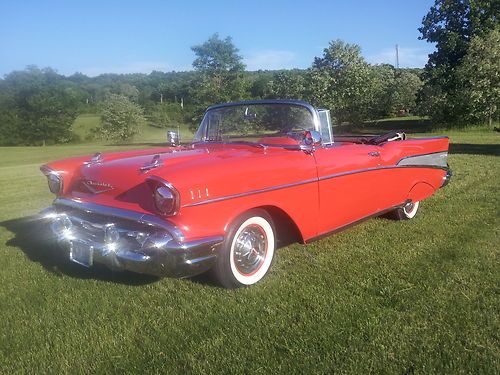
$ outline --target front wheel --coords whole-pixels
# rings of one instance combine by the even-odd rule
[[[405,204],[405,205],[394,210],[391,214],[392,218],[396,219],[397,220],[406,220],[414,218],[417,213],[419,206],[419,201],[415,202],[409,202]]]
[[[261,209],[254,209],[242,215],[231,224],[226,238],[219,252],[214,270],[215,275],[221,285],[227,288],[235,288],[254,284],[261,280],[267,273],[271,265],[273,259],[275,248],[275,231],[272,219],[267,212]]]

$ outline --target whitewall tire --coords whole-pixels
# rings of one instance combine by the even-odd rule
[[[393,211],[391,217],[397,220],[406,220],[413,219],[416,215],[418,211],[420,202],[416,201],[417,202],[409,202],[407,203],[403,206],[398,208]]]
[[[272,263],[274,255],[276,242],[274,225],[272,219],[266,211],[261,209],[254,209],[242,215],[231,224],[224,242],[220,249],[214,269],[216,278],[225,288],[234,288],[252,285],[260,281],[268,272]]]

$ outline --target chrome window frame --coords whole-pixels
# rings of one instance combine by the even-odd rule
[[[289,105],[293,106],[302,107],[308,110],[312,117],[315,132],[316,131],[321,132],[320,122],[318,110],[310,104],[304,101],[300,100],[268,99],[262,100],[253,100],[233,102],[216,104],[211,106],[207,108],[201,121],[200,126],[204,121],[207,114],[210,110],[218,109],[228,107],[238,106],[253,105],[271,105],[275,104],[280,105]],[[210,142],[206,141],[207,135],[207,128],[204,128],[203,140],[197,142]]]
[[[318,130],[322,136],[322,145],[325,146],[329,146],[333,144],[334,143],[334,139],[332,127],[330,110],[322,108],[318,108],[317,110],[318,114],[319,126],[319,130]],[[328,124],[329,122],[329,130],[328,128],[329,134],[330,142],[324,142],[321,126],[320,112],[322,112],[326,113]]]

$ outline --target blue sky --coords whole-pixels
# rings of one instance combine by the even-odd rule
[[[66,75],[77,71],[93,76],[108,72],[120,73],[180,70],[190,70],[194,55],[189,47],[203,42],[213,33],[218,32],[222,37],[231,36],[249,70],[309,67],[315,56],[320,56],[330,40],[340,39],[361,45],[363,54],[370,63],[395,63],[395,44],[399,45],[401,67],[422,67],[433,48],[431,44],[418,40],[418,31],[422,18],[433,4],[433,0],[325,1],[307,0],[269,1],[194,1],[125,0],[119,1],[70,0],[64,1],[0,0],[0,76],[31,64],[41,67],[49,66]]]

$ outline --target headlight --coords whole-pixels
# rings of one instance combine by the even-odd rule
[[[63,180],[60,174],[45,166],[44,166],[40,168],[47,178],[49,189],[52,193],[57,195],[63,191]]]
[[[156,176],[148,177],[147,182],[152,190],[154,203],[156,209],[160,214],[169,216],[174,215],[178,212],[180,205],[179,193],[171,184],[164,180]]]

